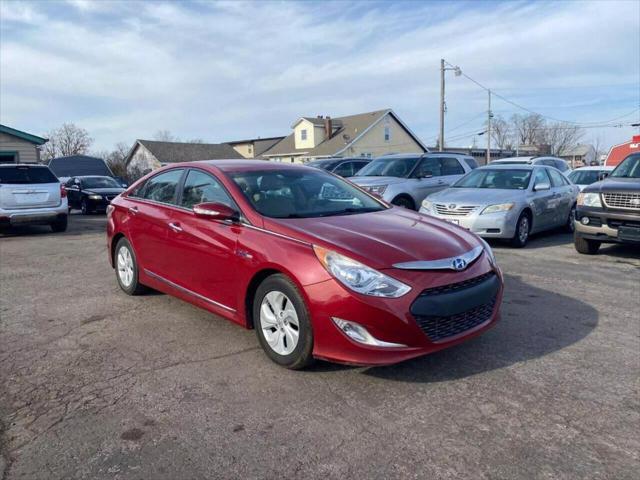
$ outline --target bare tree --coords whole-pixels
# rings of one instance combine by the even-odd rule
[[[578,126],[561,122],[548,123],[543,127],[538,129],[537,144],[548,145],[550,149],[550,154],[558,156],[564,154],[577,145],[585,132]]]
[[[492,119],[491,126],[491,138],[494,146],[500,149],[508,149],[512,147],[513,143],[513,138],[512,129],[508,122],[500,116],[496,116]],[[487,122],[485,122],[485,127],[487,126]]]
[[[42,148],[42,154],[43,160],[48,160],[54,157],[86,154],[94,141],[86,130],[71,123],[65,123],[60,128],[52,130],[46,135],[49,140]]]
[[[511,118],[511,123],[513,128],[515,139],[518,145],[532,145],[539,144],[539,133],[545,126],[545,120],[540,114],[529,114],[525,115],[515,114]]]
[[[188,140],[187,143],[197,144],[201,144],[205,143],[203,139],[201,138],[195,138]]]
[[[127,166],[126,162],[127,158],[130,148],[127,144],[123,142],[119,142],[114,149],[105,159],[110,168],[115,175],[123,178],[127,177]]]
[[[178,137],[174,136],[169,130],[159,130],[153,135],[153,139],[157,141],[172,142],[178,142],[180,141]]]

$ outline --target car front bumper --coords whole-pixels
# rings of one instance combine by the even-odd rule
[[[430,210],[421,207],[419,212],[435,218],[453,223],[462,227],[484,238],[500,238],[504,239],[513,238],[515,232],[518,216],[514,210],[480,215],[481,207],[465,216],[459,215],[442,215]]]
[[[615,212],[598,208],[581,206],[577,209],[576,214],[575,227],[576,235],[582,238],[608,243],[629,243],[636,244],[640,243],[640,212],[636,213],[632,212]],[[589,219],[587,225],[582,222],[585,217]]]
[[[501,271],[489,263],[488,258],[484,255],[464,272],[442,271],[412,271],[392,269],[384,272],[412,286],[412,290],[402,297],[394,299],[361,296],[349,291],[334,279],[304,287],[304,292],[310,307],[314,332],[314,357],[335,362],[357,365],[389,365],[438,351],[450,347],[474,337],[489,329],[498,321],[503,289],[503,283]],[[489,274],[495,279],[493,296],[482,317],[460,326],[466,313],[460,313],[454,318],[437,317],[443,334],[435,338],[434,321],[411,313],[423,308],[424,291],[443,285],[459,284]],[[358,324],[366,329],[377,340],[398,346],[374,346],[358,342],[349,337],[338,328],[331,318],[337,318]],[[467,298],[474,302],[472,288],[461,290],[456,298]],[[447,302],[444,308],[459,308],[459,302]],[[451,322],[457,322],[458,328],[450,330]]]
[[[58,206],[37,208],[19,209],[4,209],[0,208],[0,226],[38,225],[46,225],[62,219],[68,215],[68,206],[67,199],[63,198],[61,202]]]

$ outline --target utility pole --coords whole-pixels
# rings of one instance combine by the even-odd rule
[[[492,117],[491,106],[491,91],[489,88],[488,93],[488,118],[487,139],[487,143],[486,162],[487,166],[490,162],[491,156],[490,148],[491,150],[491,121]]]
[[[444,146],[444,126],[445,104],[445,60],[441,59],[441,76],[440,109],[440,122],[439,147],[439,151],[443,151]]]

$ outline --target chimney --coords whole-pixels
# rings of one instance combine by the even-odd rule
[[[331,138],[333,131],[333,129],[332,120],[330,116],[326,116],[324,120],[325,134],[325,138],[327,139]]]

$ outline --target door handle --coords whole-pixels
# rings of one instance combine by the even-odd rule
[[[173,222],[168,224],[169,228],[173,230],[175,232],[182,232],[183,230],[178,223],[173,223]]]
[[[139,212],[138,207],[133,206],[135,207],[129,207],[128,210],[131,214],[135,215]]]

